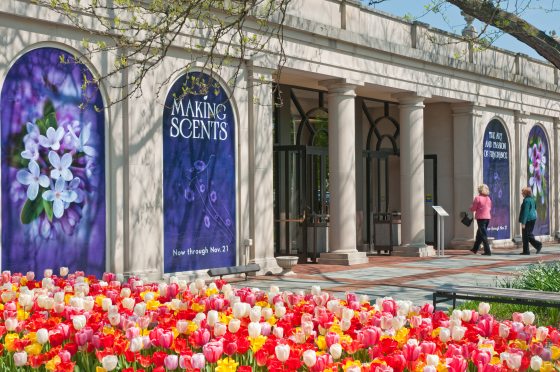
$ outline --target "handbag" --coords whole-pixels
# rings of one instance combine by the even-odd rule
[[[466,213],[465,212],[461,220],[461,221],[464,225],[468,227],[472,224],[473,218],[469,217],[470,216]]]

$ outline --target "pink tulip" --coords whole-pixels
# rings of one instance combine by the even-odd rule
[[[446,363],[448,367],[448,372],[465,372],[467,368],[468,365],[466,359],[461,356],[453,356],[452,358],[448,358],[446,359]]]
[[[203,347],[203,353],[206,360],[210,363],[216,363],[218,359],[222,356],[223,352],[223,346],[222,342],[216,341],[206,343]]]
[[[473,351],[471,358],[475,365],[479,366],[484,366],[490,363],[492,357],[489,351],[487,350],[483,350],[477,349]]]
[[[199,347],[203,346],[209,342],[211,336],[209,331],[205,328],[200,328],[193,332],[193,336],[195,344]]]
[[[14,364],[17,367],[21,367],[26,365],[27,363],[28,356],[26,352],[24,351],[20,351],[22,352],[17,352],[13,354]]]
[[[173,334],[170,330],[159,335],[158,340],[159,346],[166,349],[170,348],[173,342]]]
[[[421,348],[419,346],[410,344],[405,344],[403,347],[403,354],[407,362],[412,362],[416,361],[419,357],[421,352]]]
[[[136,327],[131,327],[127,329],[126,330],[126,337],[129,341],[130,340],[140,335],[140,329]]]
[[[179,359],[178,355],[176,355],[170,354],[172,355],[167,355],[164,360],[164,364],[166,369],[170,371],[177,369],[179,362],[178,364]]]
[[[340,339],[339,335],[336,333],[332,332],[328,332],[325,337],[326,343],[328,348],[334,344],[335,344],[339,343]]]
[[[419,344],[422,353],[427,354],[435,354],[436,352],[437,347],[436,343],[429,341],[424,341]]]
[[[491,318],[486,318],[481,320],[477,323],[477,327],[481,336],[486,337],[487,337],[491,336],[495,321]]]
[[[328,354],[324,354],[322,355],[317,357],[316,363],[311,369],[312,372],[322,372],[326,369],[329,364],[333,363],[332,355]]]
[[[380,336],[382,332],[380,328],[376,327],[368,327],[363,329],[362,328],[361,337],[362,337],[361,341],[366,347],[370,347],[373,346],[379,342]]]
[[[88,336],[86,332],[80,331],[75,334],[75,343],[79,346],[83,346],[87,344],[88,340]]]

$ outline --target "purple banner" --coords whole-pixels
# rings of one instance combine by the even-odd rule
[[[167,97],[163,115],[163,173],[164,223],[164,272],[167,273],[232,266],[236,265],[236,200],[235,155],[235,119],[231,103],[227,94],[217,81],[203,73],[189,73],[178,79],[173,85]]]
[[[536,125],[530,130],[528,144],[528,155],[527,170],[528,186],[532,188],[533,196],[536,200],[537,216],[537,220],[533,231],[535,235],[550,235],[549,213],[549,209],[548,205],[549,201],[549,165],[546,159],[550,159],[549,154],[549,150],[545,132],[540,126]]]
[[[484,134],[483,147],[483,182],[489,186],[492,202],[491,219],[488,228],[488,236],[498,239],[510,239],[510,181],[509,154],[509,145],[507,135],[504,127],[500,121],[495,119],[491,121],[487,126]]]
[[[92,83],[93,77],[87,67],[75,61],[71,54],[57,48],[40,48],[28,52],[16,61],[7,74],[0,96],[2,153],[1,158],[2,176],[1,181],[2,203],[2,269],[17,272],[35,271],[41,276],[44,269],[66,266],[71,270],[83,270],[90,274],[100,275],[105,271],[106,249],[106,225],[104,151],[104,125],[103,102],[98,86]]]

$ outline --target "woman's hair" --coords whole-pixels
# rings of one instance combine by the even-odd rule
[[[525,196],[531,196],[532,194],[532,189],[529,187],[524,187],[522,190],[522,195]]]
[[[490,193],[490,191],[487,185],[486,184],[482,184],[478,186],[478,192],[479,194],[488,196]]]

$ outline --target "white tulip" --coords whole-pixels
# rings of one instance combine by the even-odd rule
[[[54,296],[53,296],[55,303],[60,303],[64,302],[65,297],[65,293],[61,291],[54,293]]]
[[[137,303],[134,307],[134,314],[138,316],[144,316],[146,312],[146,308],[147,306],[145,302],[139,302],[141,303]]]
[[[117,366],[118,362],[118,360],[117,356],[113,355],[108,355],[102,358],[101,364],[106,371],[110,371],[114,370]]]
[[[251,322],[259,322],[261,318],[262,314],[262,308],[259,306],[254,306],[250,311],[249,317],[250,317]]]
[[[177,331],[181,334],[185,334],[187,333],[189,321],[182,319],[181,319],[177,321],[176,326]]]
[[[280,339],[283,338],[284,334],[284,329],[281,327],[275,326],[273,330],[273,334],[275,337]]]
[[[542,358],[536,355],[535,355],[531,358],[530,363],[530,368],[535,371],[540,371],[543,362]]]
[[[251,322],[248,326],[248,331],[249,337],[254,338],[258,337],[261,333],[261,329],[262,327],[260,323],[255,322]]]
[[[108,315],[108,317],[109,321],[112,326],[115,327],[119,325],[121,320],[121,317],[119,313],[112,313]]]
[[[467,323],[471,321],[472,317],[472,310],[469,310],[467,309],[462,311],[462,316],[461,318],[463,322],[467,322]]]
[[[539,342],[543,342],[547,338],[549,330],[545,327],[538,327],[536,333],[536,338]]]
[[[204,289],[205,285],[205,281],[202,279],[200,278],[195,280],[195,285],[196,289],[200,290]]]
[[[59,273],[61,277],[66,277],[64,276],[68,275],[69,271],[68,267],[60,267],[59,272]]]
[[[122,298],[129,298],[131,295],[131,289],[126,287],[121,289],[120,296]]]
[[[75,315],[72,319],[72,321],[74,328],[78,331],[84,328],[87,322],[86,317],[83,315]]]
[[[108,311],[109,308],[112,304],[112,300],[110,298],[106,297],[105,296],[102,300],[102,308],[104,311]]]
[[[290,351],[290,347],[289,345],[281,344],[277,344],[275,348],[275,354],[277,358],[280,362],[285,362],[289,357]]]
[[[346,331],[351,327],[351,320],[346,319],[342,319],[340,322],[340,324],[341,330],[345,332]]]
[[[306,350],[303,354],[303,361],[305,365],[309,368],[313,367],[316,363],[317,359],[316,352],[315,350],[308,349],[310,350]]]
[[[225,324],[224,323],[216,322],[214,325],[214,337],[220,337],[226,334],[227,328]]]
[[[525,325],[529,325],[533,324],[534,320],[535,320],[535,316],[533,312],[527,311],[522,314],[522,320]]]
[[[230,333],[235,333],[238,331],[239,331],[241,323],[240,320],[234,318],[232,319],[231,319],[228,325],[228,329]]]
[[[265,307],[267,308],[262,309],[262,315],[265,321],[268,321],[273,315],[273,310],[269,307]]]
[[[452,328],[451,332],[451,336],[454,341],[460,341],[464,336],[467,329],[468,328],[464,327],[459,326],[457,327]]]
[[[17,319],[18,318],[10,318],[12,317],[5,319],[5,326],[6,330],[10,332],[14,332],[17,329],[19,322]]]
[[[122,299],[121,303],[124,308],[130,310],[131,312],[134,308],[135,303],[135,299],[134,298],[126,297]]]
[[[311,294],[314,295],[320,295],[321,293],[321,287],[317,285],[313,285],[311,288]]]
[[[329,349],[329,351],[334,360],[339,360],[342,354],[342,347],[339,343],[335,343],[334,345],[333,343]]]
[[[481,315],[484,315],[489,314],[490,308],[491,307],[489,303],[484,302],[480,302],[482,303],[479,303],[478,310]]]
[[[135,337],[130,340],[130,345],[129,347],[131,352],[135,352],[134,353],[142,350],[143,348],[143,338],[139,336]]]
[[[93,298],[94,297],[89,296],[84,299],[84,307],[83,307],[85,311],[90,311],[93,309],[95,302]]]
[[[239,319],[243,318],[245,313],[245,303],[239,302],[235,303],[234,302],[232,309],[232,315],[235,317],[233,318]]]
[[[344,319],[351,320],[354,316],[354,310],[347,308],[343,308],[342,311],[342,319]]]
[[[283,305],[279,306],[276,303],[275,310],[275,317],[279,319],[283,317],[286,313],[287,310],[286,309]]]
[[[206,319],[206,314],[202,313],[197,313],[193,320],[194,324],[195,322],[200,328],[202,321]]]
[[[447,342],[451,336],[451,333],[449,329],[448,328],[440,327],[439,338],[443,343]]]
[[[438,366],[439,362],[439,355],[429,354],[427,355],[426,356],[426,363],[427,365],[435,367]]]
[[[43,328],[39,329],[38,329],[36,333],[36,339],[39,344],[43,345],[49,341],[49,334],[47,329]]]
[[[50,278],[52,276],[53,270],[51,269],[45,269],[44,272],[44,277],[46,278]]]
[[[219,319],[219,315],[218,311],[214,310],[209,310],[207,316],[207,324],[211,327],[212,327],[217,323]]]

